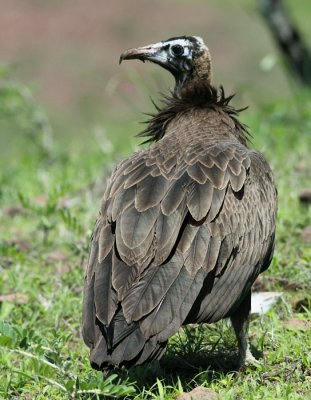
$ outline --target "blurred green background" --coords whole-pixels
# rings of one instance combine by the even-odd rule
[[[202,36],[208,45],[213,56],[214,84],[223,84],[227,92],[237,92],[236,105],[256,107],[271,101],[290,97],[295,87],[287,75],[267,29],[258,11],[256,0],[209,0],[203,1],[125,0],[0,0],[0,77],[9,74],[11,80],[26,83],[28,93],[22,93],[26,97],[33,93],[34,101],[42,106],[49,118],[57,142],[66,144],[69,151],[97,145],[107,135],[118,146],[136,143],[131,136],[142,128],[136,122],[144,119],[141,113],[154,109],[149,99],[150,94],[156,100],[159,91],[164,91],[173,84],[172,77],[156,66],[133,62],[118,66],[118,59],[121,52],[127,48],[152,43],[175,35],[192,34]],[[12,158],[21,139],[16,133],[16,125],[2,118],[0,122],[0,153],[2,159]],[[309,38],[311,31],[310,19],[311,3],[304,0],[288,1],[287,5],[303,33]]]

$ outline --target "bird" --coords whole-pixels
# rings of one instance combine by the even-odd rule
[[[277,193],[272,170],[262,154],[251,148],[249,129],[238,120],[240,111],[230,104],[233,95],[226,97],[223,87],[216,88],[212,83],[212,65],[210,52],[201,37],[183,35],[141,47],[131,48],[120,55],[120,62],[133,59],[152,62],[170,72],[175,80],[174,88],[162,98],[162,106],[156,106],[156,112],[150,115],[145,129],[139,135],[149,144],[118,164],[108,181],[90,243],[89,256],[85,275],[83,297],[82,330],[84,341],[90,349],[90,363],[93,368],[105,372],[123,367],[127,368],[160,359],[170,338],[185,324],[212,323],[229,317],[237,339],[237,363],[242,366],[255,360],[251,353],[248,336],[252,285],[259,274],[268,268],[274,252],[277,203]]]

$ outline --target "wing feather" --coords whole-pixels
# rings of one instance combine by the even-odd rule
[[[187,289],[187,291],[182,290],[182,295],[180,298],[180,306],[174,306],[173,318],[170,323],[165,326],[157,336],[159,341],[164,341],[176,333],[179,328],[185,321],[196,299],[202,288],[205,276],[204,272],[200,269]]]
[[[127,189],[135,185],[136,185],[143,180],[149,175],[150,175],[152,169],[144,164],[145,165],[140,166],[140,168],[137,168],[134,172],[130,174],[125,176],[125,179],[124,188]]]
[[[213,195],[213,197],[210,209],[207,218],[208,222],[213,221],[219,212],[223,204],[227,188],[225,188],[218,190],[219,189],[214,190]]]
[[[210,184],[201,185],[197,183],[193,183],[188,187],[187,196],[187,206],[190,213],[195,220],[198,221],[202,220],[207,214],[211,206],[213,199],[214,190],[213,186],[209,183]]]
[[[144,212],[150,208],[155,206],[160,203],[167,191],[169,186],[169,181],[162,176],[153,177],[150,175],[143,180],[137,184],[135,200],[135,205],[136,209],[140,212]]]
[[[97,262],[98,254],[98,241],[93,239],[90,245],[90,249],[88,263],[86,273],[86,281],[89,282],[92,277],[94,273],[95,267]]]
[[[204,267],[206,273],[210,272],[215,266],[219,255],[219,252],[221,244],[221,240],[219,237],[213,236],[209,239],[209,244],[205,259],[203,263]]]
[[[94,293],[94,297],[96,316],[104,325],[109,325],[114,315],[117,308],[117,296],[115,291],[112,286],[111,272],[112,266],[112,250],[105,259],[101,263],[97,263],[95,270]]]
[[[187,172],[190,177],[196,182],[197,182],[201,184],[205,184],[207,180],[207,175],[206,177],[205,171],[202,170],[202,168],[200,168],[200,164],[198,162],[194,164],[187,168]]]
[[[113,246],[115,238],[113,234],[112,233],[111,226],[112,225],[108,224],[101,229],[98,242],[98,253],[99,251],[98,257],[98,261],[101,262],[106,258],[108,254],[111,250]]]
[[[209,244],[210,238],[210,233],[208,229],[205,225],[201,225],[196,234],[192,240],[191,244],[189,247],[189,249],[185,255],[185,261],[184,263],[188,272],[189,272],[190,276],[195,276],[197,272],[203,265],[207,252]]]
[[[172,179],[172,183],[170,188],[163,198],[161,205],[161,210],[163,214],[168,216],[174,212],[180,204],[184,198],[186,191],[186,189],[191,179],[188,174],[184,173],[179,179]]]
[[[123,189],[124,187],[125,178],[127,178],[122,174],[118,175],[117,173],[113,180],[112,178],[111,178],[104,195],[104,200],[111,198],[117,194],[119,190]]]
[[[233,173],[230,174],[230,182],[232,189],[236,192],[240,191],[244,185],[246,177],[246,171],[244,167],[241,167],[240,174],[238,175],[236,175]]]
[[[107,211],[108,217],[108,219],[112,221],[116,221],[122,212],[129,206],[133,203],[134,203],[135,197],[135,188],[131,188],[127,190],[120,190],[112,200],[111,198],[110,204]]]
[[[181,253],[185,254],[188,252],[197,233],[201,226],[188,224],[185,228],[178,244],[177,249],[182,252]]]
[[[124,315],[128,323],[138,320],[152,311],[159,303],[161,299],[169,289],[171,285],[179,274],[180,270],[183,265],[183,259],[180,253],[177,251],[167,263],[160,266],[152,268],[138,283],[133,285],[122,303]]]
[[[156,243],[157,249],[155,257],[153,264],[158,265],[162,264],[169,256],[176,243],[177,239],[179,235],[182,224],[185,217],[185,201],[183,201],[174,212],[167,216],[161,213],[160,214],[157,220],[156,227]]]
[[[200,272],[198,274],[202,279],[197,279],[189,274],[189,273],[184,265],[165,296],[164,295],[157,308],[146,318],[141,322],[140,327],[145,337],[149,337],[154,335],[158,335],[158,340],[167,340],[169,336],[177,332],[177,331],[185,319],[193,303],[186,303],[185,300],[188,294],[192,301],[193,301],[198,294],[202,286],[203,282],[202,276]],[[190,297],[190,289],[194,281],[195,283],[192,289]],[[169,327],[169,332],[165,330]],[[168,332],[170,334],[166,336]]]
[[[152,227],[149,233],[145,232],[146,236],[142,242],[135,247],[130,248],[124,241],[121,230],[122,228],[121,224],[117,224],[116,229],[116,247],[121,259],[125,262],[130,266],[135,266],[140,267],[140,270],[142,270],[149,265],[150,262],[153,258],[155,249],[152,249],[153,244],[154,240],[154,227]]]
[[[163,330],[167,325],[171,323],[174,317],[174,311],[178,309],[182,301],[183,293],[187,292],[188,289],[192,283],[193,279],[188,272],[185,266],[182,266],[179,272],[172,281],[168,292],[163,294],[160,298],[161,301],[151,314],[145,319],[144,319],[140,325],[142,331],[145,337],[149,337],[157,334]]]
[[[82,327],[84,342],[90,347],[94,345],[95,341],[95,327],[94,323],[95,319],[95,315],[94,292],[94,284],[95,276],[93,275],[91,280],[89,281],[85,278],[84,288],[83,293],[83,314],[82,318],[83,322],[83,329]]]
[[[122,260],[114,252],[112,262],[113,263],[112,268],[112,285],[116,292],[118,297],[118,301],[122,301],[127,292],[129,291],[138,273],[138,270],[136,266],[129,266]]]
[[[120,217],[120,222],[119,220],[120,228],[120,232],[122,239],[125,244],[129,249],[133,249],[141,245],[148,236],[153,227],[158,216],[159,210],[159,204],[143,212],[139,212],[135,207],[130,207],[125,210]]]
[[[231,158],[225,150],[224,152],[222,148],[221,150],[217,155],[213,157],[213,161],[216,166],[222,171],[226,171],[228,164]]]
[[[241,171],[241,169],[243,165],[241,161],[241,159],[238,159],[234,157],[235,158],[232,158],[228,164],[228,166],[231,172],[236,176],[240,175]]]

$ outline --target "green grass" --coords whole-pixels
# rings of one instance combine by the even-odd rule
[[[279,204],[276,251],[272,265],[260,282],[261,288],[284,291],[285,300],[263,317],[253,319],[251,326],[251,342],[254,353],[260,361],[260,366],[237,371],[234,366],[236,346],[234,336],[225,321],[213,325],[187,328],[171,339],[160,371],[139,367],[104,380],[101,374],[91,369],[88,360],[88,351],[81,338],[81,311],[83,271],[87,255],[88,240],[96,217],[107,174],[116,160],[132,151],[134,141],[128,135],[129,124],[125,121],[106,131],[108,139],[99,132],[99,138],[92,133],[86,140],[85,149],[73,151],[54,142],[49,148],[42,145],[45,130],[39,130],[34,119],[27,128],[16,123],[16,135],[11,156],[4,155],[1,159],[0,192],[1,221],[0,254],[0,399],[96,399],[101,395],[139,399],[173,399],[179,393],[201,384],[218,392],[222,399],[311,399],[311,304],[310,287],[311,247],[300,239],[301,230],[310,223],[311,209],[299,205],[298,196],[301,190],[310,186],[311,170],[311,101],[308,93],[299,93],[289,101],[271,104],[263,108],[244,112],[242,118],[249,126],[253,134],[254,147],[264,152],[274,169],[279,193]],[[33,108],[24,115],[36,115]],[[33,134],[24,135],[25,129]]]

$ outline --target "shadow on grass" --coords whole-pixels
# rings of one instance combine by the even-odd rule
[[[141,390],[145,387],[150,387],[154,385],[157,379],[161,380],[164,386],[176,386],[179,379],[184,389],[190,390],[194,387],[203,383],[208,384],[215,380],[219,380],[227,375],[237,373],[244,370],[239,368],[238,363],[236,339],[231,330],[224,327],[226,323],[212,325],[212,326],[204,324],[198,326],[190,325],[185,327],[174,337],[170,341],[165,353],[160,362],[155,361],[146,365],[134,367],[127,370],[122,368],[119,376],[131,382],[136,382],[136,386]],[[257,360],[263,354],[251,346],[251,351]]]

